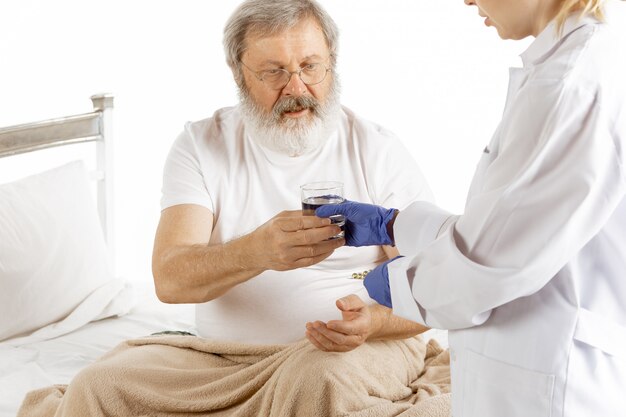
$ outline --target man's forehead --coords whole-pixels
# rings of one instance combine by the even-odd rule
[[[301,57],[297,57],[295,60],[298,62],[320,62],[326,60],[328,57],[328,55],[323,56],[318,54],[312,54],[305,56]],[[266,59],[257,57],[257,63],[273,65],[280,66],[286,65],[290,62],[283,61],[285,60],[276,59],[276,57],[271,57]]]
[[[301,62],[314,59],[317,60],[326,59],[329,55],[329,49],[323,32],[315,20],[309,19],[305,19],[292,27],[280,32],[264,36],[254,32],[247,35],[245,40],[246,46],[246,50],[243,56],[247,55],[259,64],[263,63],[284,65],[294,61]]]

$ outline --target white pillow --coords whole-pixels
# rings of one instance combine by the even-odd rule
[[[127,289],[122,281],[114,279],[95,205],[91,195],[86,171],[82,162],[77,161],[11,183],[0,185],[0,340],[18,336],[25,336],[38,329],[43,338],[50,338],[72,331],[90,321],[112,315],[124,314],[130,307]],[[125,299],[123,303],[115,302],[119,297]]]

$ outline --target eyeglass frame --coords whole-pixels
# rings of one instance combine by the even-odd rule
[[[327,77],[329,72],[332,72],[332,67],[328,67],[323,63],[311,63],[306,65],[321,65],[325,70],[323,78],[319,81],[315,83],[308,83],[303,80],[301,76],[302,71],[305,70],[306,66],[296,71],[289,71],[283,68],[277,68],[269,70],[264,70],[256,71],[249,67],[241,60],[239,61],[242,65],[252,73],[254,74],[256,78],[267,86],[271,89],[277,91],[284,89],[288,85],[292,78],[293,74],[297,74],[300,79],[302,83],[308,86],[315,85],[322,83]],[[265,82],[262,75],[258,75],[270,71],[276,71],[276,69],[290,75],[286,82],[282,87],[278,88],[272,88],[268,86]]]

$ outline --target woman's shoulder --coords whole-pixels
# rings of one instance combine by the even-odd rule
[[[626,71],[626,38],[619,34],[623,31],[612,24],[598,22],[594,24],[585,24],[565,36],[545,61],[535,67],[530,77],[529,82],[539,86],[541,90],[548,92],[551,87],[557,90],[576,90],[585,91],[595,96],[600,91],[607,92],[611,90],[618,94],[626,93],[626,85],[624,75]]]

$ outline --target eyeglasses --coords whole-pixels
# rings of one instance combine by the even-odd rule
[[[297,74],[303,83],[307,85],[313,85],[321,83],[326,77],[331,70],[321,63],[314,63],[308,64],[296,71],[291,72],[285,69],[279,68],[259,71],[255,71],[250,68],[241,61],[240,61],[242,65],[254,74],[258,80],[264,83],[270,88],[276,90],[282,90],[290,81],[293,74]]]

